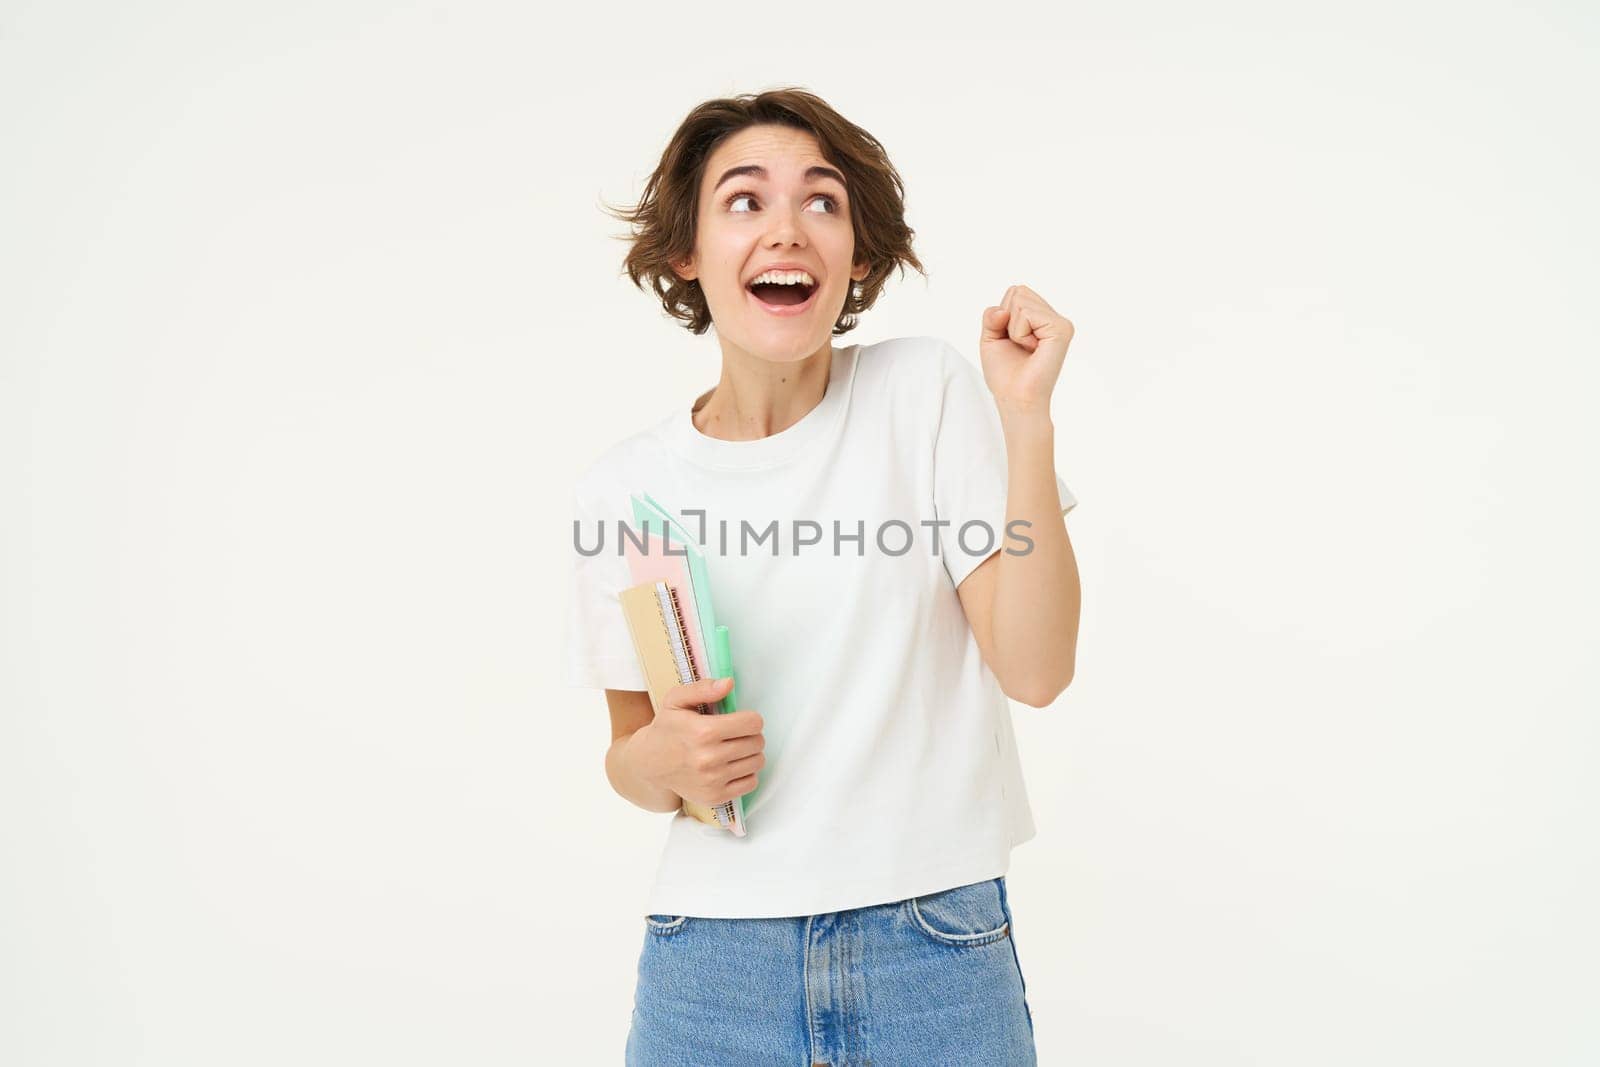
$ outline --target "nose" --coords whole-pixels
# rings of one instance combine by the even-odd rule
[[[767,247],[774,247],[782,245],[805,246],[804,230],[800,221],[798,209],[786,207],[772,210],[768,216],[771,222],[766,238]]]

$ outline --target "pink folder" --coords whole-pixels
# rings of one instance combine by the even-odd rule
[[[630,536],[622,536],[623,549],[635,584],[662,581],[672,587],[682,608],[691,657],[694,663],[696,676],[701,679],[709,677],[710,660],[703,643],[698,612],[693,608],[696,603],[683,543],[675,540],[670,545],[673,555],[666,554],[666,544],[661,536],[652,530],[645,535],[646,547],[642,552]],[[639,534],[636,527],[632,533]]]

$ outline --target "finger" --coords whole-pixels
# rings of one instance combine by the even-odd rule
[[[745,757],[757,752],[764,751],[765,743],[764,733],[731,738],[720,741],[718,750],[724,758],[731,760]]]
[[[1020,299],[1036,307],[1054,314],[1054,309],[1037,292],[1024,285],[1018,285],[1016,288]]]
[[[756,735],[763,729],[764,723],[759,713],[751,709],[743,709],[715,717],[710,731],[712,736],[719,740],[725,740]]]
[[[1030,318],[1030,311],[1026,304],[1018,300],[1012,310],[1007,328],[1008,336],[1021,347],[1031,352],[1037,345],[1037,339],[1033,335],[1033,329],[1035,313]]]
[[[1025,318],[1035,338],[1041,340],[1051,338],[1064,338],[1070,343],[1074,330],[1072,323],[1064,316],[1055,311],[1049,304],[1036,296],[1021,295],[1018,300],[1021,316]]]
[[[1025,286],[1018,284],[1008,287],[1005,306],[1008,313],[1007,330],[1008,337],[1020,346],[1031,352],[1035,345],[1029,338],[1032,322],[1025,317],[1024,310],[1027,305],[1027,299],[1025,294],[1029,292]]]
[[[983,317],[984,322],[980,340],[996,340],[1004,337],[1009,315],[1011,314],[1013,296],[1017,287],[1009,286],[996,306],[986,310]]]
[[[735,780],[748,775],[753,775],[765,766],[765,760],[764,753],[759,752],[730,761],[721,772],[729,780]]]
[[[1042,321],[1036,329],[1036,334],[1045,338],[1059,338],[1070,344],[1075,334],[1075,328],[1071,321],[1064,316],[1054,315]]]
[[[673,687],[669,692],[665,703],[670,706],[694,709],[698,704],[713,703],[721,700],[731,690],[733,683],[732,677],[703,679]]]

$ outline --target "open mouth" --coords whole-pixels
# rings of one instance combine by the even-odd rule
[[[747,289],[759,305],[771,313],[779,315],[791,315],[801,313],[808,309],[820,287],[815,282],[796,277],[799,272],[792,272],[782,281],[758,280],[748,285]]]

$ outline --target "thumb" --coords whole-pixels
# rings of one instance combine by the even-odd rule
[[[982,318],[981,340],[993,340],[1002,338],[1007,335],[1006,328],[1009,316],[1003,306],[993,306],[985,309]]]

